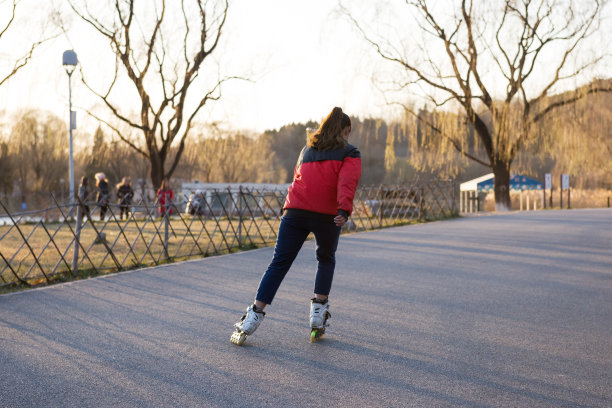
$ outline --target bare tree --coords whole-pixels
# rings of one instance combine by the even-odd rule
[[[417,20],[416,26],[426,39],[433,40],[416,53],[407,51],[400,42],[376,37],[343,6],[343,11],[380,56],[402,70],[406,78],[396,82],[400,90],[417,87],[425,91],[430,102],[437,108],[444,109],[453,103],[461,108],[467,126],[459,127],[454,124],[447,128],[420,115],[405,103],[398,101],[407,111],[417,116],[439,138],[438,146],[449,145],[469,159],[491,168],[495,176],[494,192],[497,209],[510,209],[509,183],[511,166],[519,151],[532,144],[538,137],[537,128],[543,120],[559,108],[582,99],[589,94],[612,91],[610,84],[595,80],[588,86],[577,87],[574,92],[553,95],[567,79],[576,80],[588,70],[601,62],[607,55],[603,46],[597,54],[585,58],[581,48],[599,29],[602,10],[608,0],[573,1],[569,0],[503,0],[476,2],[469,0],[453,1],[453,11],[447,3],[443,6],[426,0],[406,0],[405,4]],[[470,148],[470,129],[476,134],[478,143],[475,149]]]
[[[171,177],[178,165],[195,117],[207,102],[221,98],[220,84],[234,77],[218,77],[204,85],[209,87],[203,91],[196,81],[203,69],[203,64],[217,50],[227,16],[229,1],[184,0],[168,2],[162,0],[147,2],[146,9],[136,9],[136,0],[109,0],[113,15],[109,22],[102,19],[103,12],[94,12],[89,9],[87,0],[79,6],[69,0],[69,4],[75,13],[108,40],[111,50],[116,56],[114,76],[104,91],[97,91],[83,74],[83,83],[100,98],[112,117],[128,125],[142,134],[144,141],[141,145],[128,138],[111,120],[94,113],[90,114],[110,127],[118,137],[150,162],[150,177],[155,188],[159,187],[163,179]],[[125,99],[118,100],[111,97],[120,79],[120,72],[126,75],[138,97],[139,103],[137,118],[131,117],[121,106]],[[194,103],[187,95],[191,91],[198,94]],[[194,15],[198,15],[197,30],[193,19]]]
[[[6,82],[28,63],[33,56],[35,49],[45,42],[53,38],[55,38],[60,34],[55,34],[32,43],[29,49],[15,59],[14,64],[9,68],[8,72],[0,73],[0,87]],[[10,28],[16,24],[17,9],[22,0],[11,0],[10,2],[0,1],[0,28],[0,42],[6,36]],[[8,8],[7,12],[3,11]]]
[[[195,178],[204,182],[228,182],[239,183],[244,182],[267,183],[280,183],[285,182],[286,172],[278,160],[267,139],[261,136],[256,138],[223,130],[218,129],[211,131],[207,129],[207,133],[215,133],[216,137],[205,137],[200,133],[195,143],[191,141],[186,154],[186,161],[178,171],[189,179]]]

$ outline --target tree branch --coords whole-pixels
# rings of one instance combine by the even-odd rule
[[[584,98],[589,95],[599,93],[608,93],[612,92],[612,85],[608,85],[604,86],[593,86],[588,88],[584,91],[578,91],[574,96],[561,100],[553,102],[546,107],[538,113],[534,115],[533,122],[536,123],[553,111],[563,106],[574,103]]]
[[[81,66],[78,67],[81,73],[81,81],[86,87],[91,92],[103,101],[105,104],[112,112],[115,116],[130,126],[139,130],[143,130],[142,126],[134,122],[120,113],[118,109],[109,101],[109,95],[117,79],[117,73],[116,71],[112,82],[106,94],[102,95],[92,88],[84,77]]]
[[[470,1],[470,5],[469,12],[465,6],[465,0],[462,0],[462,13],[466,26],[468,38],[468,50],[470,57],[470,63],[469,70],[473,75],[476,82],[483,96],[482,97],[483,102],[487,107],[492,108],[492,98],[489,92],[483,82],[478,71],[478,52],[475,44],[472,27],[472,20],[471,13],[472,9]]]
[[[19,2],[19,0],[13,0],[11,15],[8,22],[7,23],[0,33],[0,39],[12,24],[15,18],[17,5]]]
[[[145,158],[149,159],[149,155],[144,151],[137,146],[130,140],[123,136],[122,132],[116,127],[111,124],[107,121],[99,117],[99,116],[88,110],[84,111],[90,116],[109,127],[110,129],[114,131],[117,136],[124,142]]]
[[[4,78],[0,77],[0,86],[1,86],[18,72],[22,68],[27,65],[27,64],[32,57],[35,50],[37,48],[44,43],[50,40],[57,38],[61,34],[59,33],[38,41],[34,42],[28,51],[22,56],[17,59],[10,72],[3,77]],[[20,2],[20,0],[13,0],[11,15],[8,21],[4,27],[0,32],[0,38],[4,35],[14,22],[16,15],[16,10],[17,6]]]

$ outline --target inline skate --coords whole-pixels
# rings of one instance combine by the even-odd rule
[[[230,338],[230,342],[239,346],[243,344],[249,334],[250,336],[259,326],[264,318],[265,314],[262,310],[256,310],[255,305],[252,305],[247,308],[246,312],[238,322],[234,326],[234,331]]]
[[[329,311],[329,303],[327,299],[323,301],[314,298],[311,299],[310,316],[310,324],[311,328],[310,337],[311,342],[315,342],[321,338],[325,332],[325,329],[328,325],[327,320],[331,315]]]

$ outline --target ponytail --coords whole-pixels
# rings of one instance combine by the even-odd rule
[[[349,116],[343,112],[340,107],[334,107],[328,115],[322,122],[319,128],[313,133],[307,131],[307,145],[321,151],[332,150],[345,147],[346,143],[342,135],[342,130],[351,126],[351,121]]]

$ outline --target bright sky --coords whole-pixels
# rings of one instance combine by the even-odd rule
[[[214,56],[224,74],[248,76],[251,82],[237,80],[224,84],[221,101],[212,102],[200,111],[200,122],[221,121],[226,127],[259,131],[276,128],[289,123],[321,119],[335,106],[340,106],[350,114],[364,117],[380,115],[386,109],[382,97],[371,84],[372,69],[374,65],[372,50],[363,43],[345,19],[338,18],[336,11],[337,3],[332,0],[235,0],[230,2],[227,25],[222,38],[224,42]],[[100,35],[77,18],[69,19],[70,31],[43,45],[28,65],[0,89],[0,111],[12,112],[21,108],[35,107],[50,110],[62,117],[68,117],[68,79],[60,60],[64,50],[74,49],[87,78],[108,76],[114,60],[108,53],[109,46]],[[0,73],[5,72],[18,54],[15,45],[21,45],[24,51],[30,38],[35,39],[41,20],[48,20],[49,9],[54,5],[62,5],[61,1],[23,0],[18,9],[19,25],[15,25],[0,42]],[[93,125],[82,111],[100,103],[85,87],[75,72],[72,83],[72,101],[78,113],[79,132]],[[5,8],[9,5],[0,1],[0,6]]]
[[[233,81],[224,85],[222,100],[208,104],[200,111],[199,122],[219,121],[227,128],[258,131],[275,128],[294,122],[319,121],[335,106],[341,106],[350,115],[365,117],[385,117],[391,112],[382,95],[371,82],[372,75],[385,79],[383,63],[345,18],[338,17],[336,0],[232,0],[222,43],[214,55],[222,74],[248,76],[252,81]],[[48,33],[55,30],[49,22],[52,8],[61,6],[69,31],[39,48],[31,62],[12,79],[0,88],[0,110],[10,113],[22,108],[36,107],[50,110],[62,117],[68,119],[68,95],[67,76],[61,64],[63,50],[75,49],[87,80],[108,83],[111,78],[114,60],[107,41],[68,10],[64,0],[22,0],[18,8],[18,23],[0,39],[0,75],[6,72],[17,56],[27,49],[33,40],[39,39],[42,29]],[[415,52],[435,53],[436,49],[419,49],[424,42],[404,3],[399,9],[403,14],[389,6],[390,1],[344,0],[358,14],[370,33],[389,38]],[[91,135],[97,124],[82,111],[99,107],[100,101],[87,90],[76,72],[72,82],[72,101],[78,113],[78,131]],[[130,98],[134,91],[132,83],[124,82],[119,85],[129,91],[121,105],[133,112],[138,109],[138,101]],[[377,18],[363,18],[365,8],[382,20],[393,19],[395,24],[376,25]],[[450,17],[448,3],[436,2],[436,6]],[[10,5],[7,0],[0,0],[0,15]],[[200,76],[217,73],[217,66]],[[609,29],[604,29],[600,35],[609,37]],[[151,0],[146,0],[137,4],[152,4]],[[609,46],[610,42],[597,42]],[[95,7],[102,3],[91,2]]]

